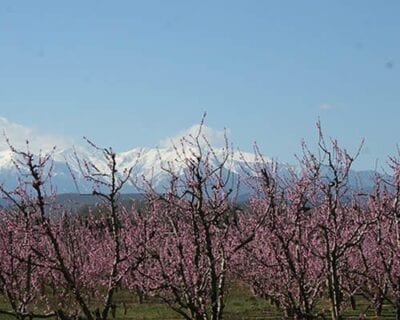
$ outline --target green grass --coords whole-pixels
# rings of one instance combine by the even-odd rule
[[[264,299],[253,296],[248,288],[238,283],[234,283],[228,291],[227,296],[224,320],[237,320],[280,319],[280,313]],[[180,319],[182,318],[165,305],[154,299],[149,299],[142,303],[139,303],[138,298],[125,291],[117,292],[116,299],[117,307],[116,320],[170,320]],[[349,305],[344,314],[344,318],[350,320],[357,319],[362,312],[367,309],[368,302],[361,297],[357,297],[357,309],[352,311]],[[382,319],[394,319],[393,308],[389,305],[385,305],[384,308]],[[322,301],[319,306],[319,310],[324,310],[324,312],[329,320],[329,305],[327,301]],[[367,313],[368,319],[375,319],[373,309],[370,308]],[[8,309],[6,304],[0,300],[0,308],[4,309]],[[12,318],[1,315],[0,320],[7,320]],[[125,315],[123,304],[126,306]]]
[[[225,320],[239,320],[251,318],[264,318],[268,316],[274,316],[270,319],[277,319],[279,315],[275,309],[263,299],[254,297],[249,290],[242,286],[235,284],[228,292],[225,313]],[[120,306],[123,301],[128,308],[126,316],[124,315],[123,308],[119,306],[116,319],[121,320],[157,320],[180,319],[179,315],[178,315],[164,304],[152,299],[150,299],[141,304],[127,292],[120,292],[117,296],[116,301]]]

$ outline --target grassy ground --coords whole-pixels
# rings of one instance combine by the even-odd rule
[[[246,287],[236,284],[228,291],[225,313],[225,320],[259,320],[280,319],[280,313],[264,299],[254,297]],[[126,310],[122,307],[117,308],[116,320],[170,320],[181,319],[178,315],[171,310],[165,305],[153,300],[148,300],[143,303],[139,303],[137,298],[133,297],[130,293],[124,292],[120,292],[117,297],[117,301],[119,305],[125,304]],[[367,309],[367,301],[358,297],[356,310],[347,309],[344,318],[350,320],[359,319],[359,315]],[[382,319],[394,319],[393,310],[391,306],[385,304]],[[329,319],[329,312],[327,303],[323,302],[320,307]],[[375,319],[373,310],[367,310],[367,319]],[[4,302],[0,302],[0,308],[8,309]],[[0,315],[0,320],[7,320],[12,318]]]
[[[225,320],[260,319],[266,319],[272,316],[272,319],[279,319],[279,313],[266,301],[260,298],[256,298],[245,288],[236,284],[228,293],[225,315]],[[165,305],[156,301],[145,301],[144,303],[140,303],[137,301],[132,301],[132,297],[121,292],[117,297],[121,305],[123,301],[128,309],[125,315],[123,308],[117,309],[117,315],[116,319],[121,320],[165,320],[180,319],[179,315],[174,312]]]

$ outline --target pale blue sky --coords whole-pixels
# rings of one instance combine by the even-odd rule
[[[314,143],[316,137],[315,122],[320,117],[328,135],[337,137],[347,147],[354,150],[362,137],[366,139],[364,152],[358,163],[358,168],[373,168],[376,157],[384,161],[386,155],[394,153],[400,140],[400,2],[396,0],[374,1],[370,0],[234,1],[151,1],[107,1],[1,0],[0,5],[0,115],[13,122],[45,132],[78,140],[85,135],[100,143],[123,150],[138,146],[155,146],[161,140],[197,123],[204,111],[208,112],[207,125],[216,129],[229,128],[234,145],[250,151],[253,141],[257,141],[265,153],[284,161],[292,161],[294,152],[299,152],[301,138]]]

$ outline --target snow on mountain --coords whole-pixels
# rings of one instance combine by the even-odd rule
[[[121,172],[127,168],[133,167],[133,175],[139,183],[144,178],[151,181],[157,189],[161,189],[168,184],[168,176],[164,169],[171,165],[177,173],[182,173],[185,166],[176,150],[170,145],[165,145],[165,147],[155,148],[136,148],[128,151],[117,153],[118,170]],[[55,150],[53,156],[54,165],[52,182],[58,193],[80,192],[81,193],[91,192],[91,188],[89,183],[84,178],[78,163],[77,158],[86,160],[92,163],[102,171],[107,172],[108,168],[101,151],[88,147],[78,146],[74,148],[67,148],[59,150]],[[12,152],[8,150],[2,150],[0,153],[0,180],[2,184],[9,188],[15,187],[17,180],[17,173],[14,165],[12,161]],[[243,172],[241,169],[245,162],[255,162],[254,154],[235,151],[226,163],[225,167],[233,173],[239,175]],[[214,148],[216,159],[210,155],[210,160],[214,165],[223,158],[226,152],[223,148]],[[135,191],[133,181],[128,183],[127,192]],[[185,151],[190,154],[189,148]]]
[[[217,165],[218,161],[224,158],[226,152],[225,147],[226,130],[220,131],[204,126],[196,125],[176,135],[161,141],[158,148],[136,148],[117,154],[118,171],[122,173],[125,168],[133,167],[133,178],[127,185],[123,192],[137,192],[135,185],[140,184],[143,179],[150,180],[156,189],[161,190],[168,184],[168,175],[163,168],[172,167],[176,173],[182,174],[185,167],[181,154],[186,151],[186,156],[190,156],[192,146],[186,139],[196,137],[201,129],[199,141],[203,150],[209,150],[209,143],[213,146],[214,154],[210,154],[210,160],[213,165]],[[83,176],[77,158],[86,160],[94,164],[100,171],[107,172],[108,168],[101,151],[93,148],[89,145],[85,146],[79,145],[71,148],[68,140],[38,133],[34,130],[11,122],[4,118],[0,118],[0,125],[6,132],[12,144],[21,150],[27,147],[24,139],[28,136],[32,138],[29,145],[30,150],[36,154],[43,150],[51,150],[53,145],[60,147],[53,151],[53,162],[54,166],[52,178],[52,183],[58,193],[89,193],[93,190],[90,184]],[[18,173],[12,160],[13,155],[6,142],[0,140],[0,184],[9,189],[14,188],[18,181]],[[243,167],[246,167],[246,163],[251,164],[258,160],[253,153],[235,151],[229,156],[224,168],[230,171],[234,179],[238,176],[243,176]],[[375,171],[356,172],[352,171],[350,176],[351,184],[366,186],[372,186],[372,182],[375,175]],[[263,159],[268,162],[270,158]],[[244,188],[242,192],[247,192]],[[284,166],[280,169],[285,170]]]
[[[12,158],[12,152],[9,150],[2,150],[4,151],[0,151],[0,171],[3,170],[11,169],[13,167]]]
[[[6,138],[0,139],[0,184],[9,189],[14,188],[18,181],[18,173],[12,160],[13,154],[8,145],[7,138],[12,146],[20,150],[28,149],[35,154],[41,154],[52,149],[55,144],[57,149],[52,151],[53,163],[52,182],[58,193],[77,192],[83,193],[92,191],[90,185],[83,175],[77,158],[93,163],[100,171],[107,172],[108,168],[101,151],[97,150],[88,144],[84,146],[80,145],[72,147],[72,142],[66,138],[43,133],[36,129],[27,127],[0,117],[0,129],[4,132]],[[224,157],[226,140],[228,130],[216,130],[203,124],[193,126],[159,142],[159,148],[136,148],[117,154],[118,171],[122,173],[125,168],[133,167],[133,176],[138,178],[128,184],[131,190],[123,190],[129,192],[134,191],[133,186],[142,179],[151,180],[154,186],[160,189],[168,183],[168,175],[164,169],[171,165],[178,174],[182,174],[185,166],[177,151],[182,152],[181,148],[185,149],[186,155],[190,156],[191,143],[187,141],[197,137],[202,149],[207,150],[211,144],[214,149],[216,160],[212,154],[209,159],[214,165]],[[237,175],[241,174],[241,168],[245,161],[254,162],[254,155],[250,153],[241,153],[236,150],[225,164],[225,169]],[[29,138],[29,144],[25,141]]]

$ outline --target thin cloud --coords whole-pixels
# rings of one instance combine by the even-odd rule
[[[49,151],[55,146],[59,149],[62,149],[72,145],[72,142],[67,139],[63,137],[43,133],[36,129],[30,128],[17,123],[12,122],[7,119],[3,117],[0,117],[0,150],[4,150],[9,149],[5,138],[8,138],[10,142],[14,147],[21,148],[25,148],[27,139],[29,142],[30,148],[32,152]]]
[[[335,107],[330,104],[324,103],[325,104],[321,104],[319,107],[320,110],[324,110],[325,111],[335,109],[333,108]]]

